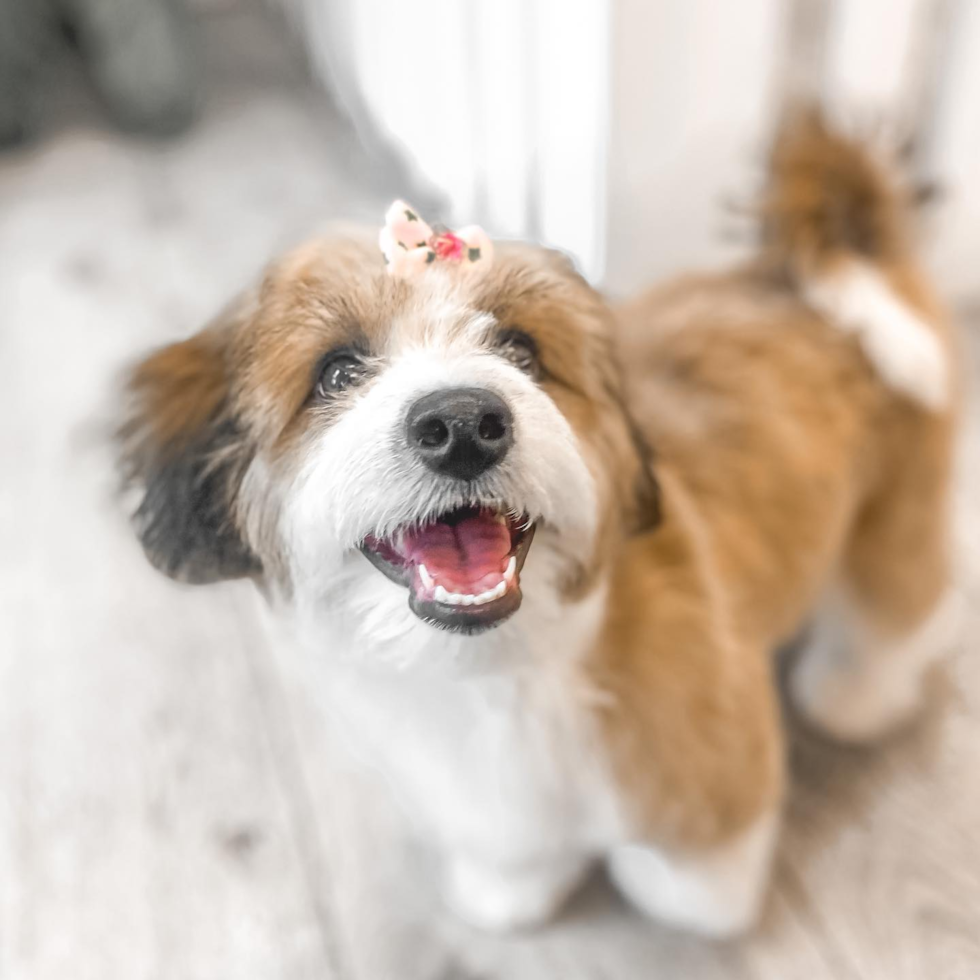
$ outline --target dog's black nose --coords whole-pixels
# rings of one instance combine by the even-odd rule
[[[485,389],[475,388],[454,388],[437,391],[422,397],[412,405],[407,417],[407,432],[409,444],[428,467],[439,473],[460,479],[472,480],[502,461],[513,442],[513,419],[509,408],[499,396]]]

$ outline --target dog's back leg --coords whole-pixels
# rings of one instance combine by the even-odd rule
[[[826,733],[844,741],[863,742],[886,734],[910,719],[921,704],[924,678],[931,665],[952,647],[956,634],[959,599],[951,582],[948,531],[948,490],[953,427],[952,418],[906,411],[896,426],[890,457],[877,489],[858,515],[841,567],[790,677],[790,694],[806,718]]]

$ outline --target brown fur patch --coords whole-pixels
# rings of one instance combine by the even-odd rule
[[[158,350],[135,368],[129,383],[130,392],[140,402],[141,414],[139,419],[132,419],[123,427],[124,437],[150,440],[156,444],[159,452],[169,455],[182,451],[194,433],[217,417],[228,398],[229,387],[224,368],[222,351],[214,335],[203,333],[184,341]]]
[[[883,264],[904,263],[910,258],[909,208],[914,202],[911,194],[888,169],[886,162],[871,153],[868,146],[830,129],[821,112],[811,107],[794,112],[780,128],[770,156],[770,182],[761,204],[764,249],[778,262],[788,259],[795,273],[814,272],[816,267],[845,253]]]
[[[734,628],[723,582],[719,579],[683,487],[661,466],[660,472],[665,498],[665,523],[658,531],[627,541],[614,558],[607,623],[593,662],[595,683],[611,696],[600,716],[607,747],[622,790],[625,809],[637,838],[672,847],[701,847],[716,844],[778,804],[782,790],[782,765],[778,710],[767,650],[745,641]]]

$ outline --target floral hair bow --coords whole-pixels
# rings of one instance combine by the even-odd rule
[[[385,224],[379,235],[379,243],[390,275],[402,278],[414,277],[427,266],[434,263],[447,263],[468,271],[478,266],[486,268],[491,264],[493,252],[492,242],[482,228],[472,225],[454,232],[447,230],[436,232],[418,216],[417,212],[403,201],[398,200],[391,205],[385,215]]]

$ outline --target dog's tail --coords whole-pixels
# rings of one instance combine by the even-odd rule
[[[833,132],[818,109],[806,106],[788,114],[775,139],[771,155],[768,186],[762,202],[763,254],[785,271],[803,299],[831,323],[856,335],[869,361],[886,384],[927,409],[940,410],[949,402],[949,359],[918,272],[912,245],[913,190],[903,184],[900,171],[893,163],[876,157],[871,147]]]

